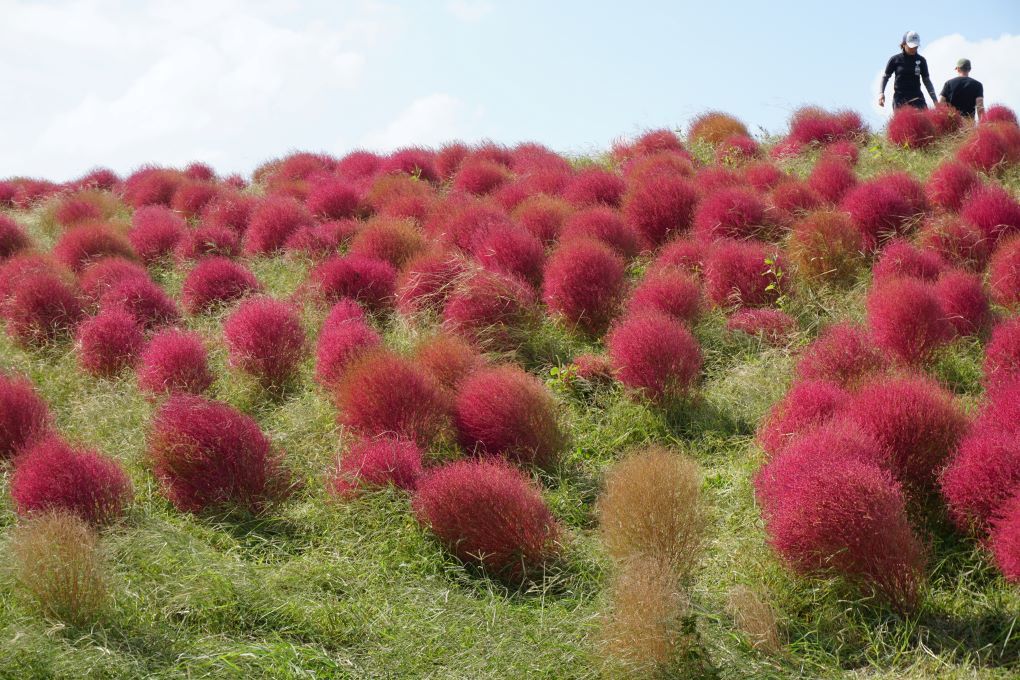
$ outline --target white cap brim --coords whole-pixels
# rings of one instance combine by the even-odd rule
[[[906,44],[908,47],[915,48],[919,47],[920,42],[914,41],[910,41],[912,42],[907,42]]]

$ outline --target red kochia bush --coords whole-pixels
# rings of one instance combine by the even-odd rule
[[[130,175],[124,180],[121,190],[125,202],[136,208],[151,205],[161,205],[169,207],[175,191],[184,178],[179,172],[163,168],[151,167],[143,167]]]
[[[327,488],[333,494],[341,498],[351,498],[362,488],[393,486],[401,490],[414,491],[422,474],[422,450],[414,442],[391,437],[382,437],[374,439],[363,439],[356,442],[337,462],[336,471],[327,482]]]
[[[909,199],[878,180],[873,180],[856,185],[843,197],[840,208],[848,212],[854,225],[861,234],[864,247],[869,250],[876,250],[888,238],[907,233],[913,225],[914,208]]]
[[[253,419],[229,405],[192,395],[177,394],[172,396],[155,414],[147,440],[147,454],[155,475],[168,498],[179,511],[192,512],[227,506],[238,507],[251,512],[261,511],[267,504],[286,497],[291,483],[281,464],[282,456],[273,450],[272,444]]]
[[[926,111],[909,106],[902,106],[896,110],[888,125],[887,132],[889,140],[895,144],[916,149],[925,147],[931,144],[936,140],[938,132],[934,123]]]
[[[182,303],[189,313],[196,314],[207,311],[213,304],[229,302],[261,290],[261,286],[255,276],[245,267],[226,258],[220,257],[210,257],[200,261],[185,278],[181,292]]]
[[[977,335],[991,323],[992,317],[988,295],[985,291],[980,276],[960,270],[951,270],[944,272],[934,286],[934,293],[945,318],[953,327],[956,333],[962,336]]]
[[[235,231],[239,234],[243,234],[247,229],[250,216],[259,199],[252,196],[236,193],[223,193],[204,209],[202,215],[202,225],[209,227],[215,226],[222,227],[227,227]]]
[[[940,479],[942,493],[947,503],[953,521],[960,529],[981,535],[987,532],[995,515],[1009,499],[1020,491],[1020,442],[1015,433],[1002,431],[989,426],[977,427],[962,439],[956,452],[943,472]]]
[[[150,279],[146,278],[129,276],[113,284],[100,298],[100,309],[105,310],[120,310],[130,314],[137,323],[150,330],[158,327],[175,323],[180,316],[176,303],[163,289]]]
[[[994,244],[983,236],[979,229],[954,216],[944,216],[927,222],[920,231],[918,241],[921,247],[936,252],[949,262],[975,272],[982,272],[987,265]]]
[[[360,223],[354,220],[327,221],[312,227],[304,227],[296,231],[289,237],[285,246],[286,250],[303,252],[314,258],[323,258],[337,253],[345,243],[349,242],[357,232],[360,227]]]
[[[111,308],[81,323],[77,328],[76,341],[79,365],[87,372],[96,376],[109,377],[134,364],[145,342],[142,330],[134,318],[128,312]]]
[[[633,228],[625,222],[619,211],[605,206],[600,206],[578,211],[565,220],[560,237],[561,242],[576,239],[594,239],[604,243],[625,258],[633,258],[640,250],[640,238]]]
[[[207,181],[186,180],[177,187],[171,202],[171,208],[188,219],[198,218],[204,208],[218,196],[220,189]]]
[[[697,237],[709,241],[724,237],[740,239],[763,235],[767,231],[765,223],[766,204],[755,192],[744,188],[735,187],[717,191],[704,198],[698,207],[694,220],[694,229]]]
[[[1012,318],[997,325],[993,330],[990,338],[985,348],[985,359],[983,364],[984,384],[987,392],[994,398],[994,393],[1014,383],[1020,385],[1020,318]]]
[[[764,192],[772,189],[783,182],[789,179],[789,175],[782,170],[773,163],[768,161],[757,161],[743,166],[742,173],[745,181],[757,191]]]
[[[996,564],[1003,574],[1008,582],[1015,584],[1020,583],[1020,492],[1017,492],[1009,502],[1003,506],[994,521],[989,540],[989,546],[995,559]]]
[[[1003,105],[994,105],[987,108],[981,122],[984,123],[1008,123],[1015,126],[1019,123],[1015,112],[1009,108]]]
[[[874,342],[865,329],[846,323],[839,323],[829,327],[802,352],[796,367],[796,376],[802,380],[828,380],[847,388],[851,388],[874,375],[885,372],[889,366],[889,361],[885,354]]]
[[[967,430],[968,419],[950,393],[927,377],[902,377],[880,379],[864,386],[852,396],[845,410],[845,416],[890,449],[889,468],[901,483],[910,490],[927,489],[931,485],[940,469]]]
[[[1020,304],[1020,235],[1002,241],[994,253],[989,266],[989,284],[993,299],[999,304],[1008,307],[1014,307]]]
[[[24,378],[8,376],[0,372],[0,461],[14,457],[25,447],[44,435],[52,428],[53,420],[46,402],[37,394],[31,382]]]
[[[72,513],[93,524],[102,524],[119,517],[130,500],[133,492],[130,480],[118,463],[93,450],[71,446],[56,436],[50,436],[30,447],[18,458],[11,480],[10,492],[17,512],[21,515],[56,510]]]
[[[186,222],[167,208],[160,206],[147,206],[136,210],[132,217],[132,227],[127,235],[129,241],[135,252],[143,262],[150,263],[173,251],[187,232]]]
[[[82,304],[75,292],[56,273],[36,272],[22,277],[15,285],[5,310],[8,322],[8,331],[19,345],[25,346],[45,344],[69,333],[83,315]]]
[[[267,298],[244,301],[224,322],[224,336],[232,365],[253,376],[265,387],[279,387],[294,377],[307,348],[305,333],[297,310],[291,305],[281,301]]]
[[[237,232],[227,227],[221,226],[202,226],[190,232],[180,241],[175,249],[175,255],[180,260],[192,260],[207,256],[214,256],[235,257],[240,254],[241,242]]]
[[[773,189],[771,196],[772,205],[781,215],[785,213],[795,217],[822,207],[824,199],[805,182],[796,180],[791,180],[782,183]],[[776,222],[777,218],[773,217],[771,221]]]
[[[761,156],[761,149],[757,142],[747,135],[736,134],[725,138],[716,148],[716,161],[721,164],[737,164]]]
[[[621,258],[600,242],[588,240],[575,240],[563,244],[550,256],[544,273],[543,299],[549,309],[583,331],[595,335],[602,333],[617,313],[623,293],[625,264]]]
[[[662,268],[647,274],[633,291],[627,305],[628,313],[633,314],[649,311],[667,314],[692,325],[698,318],[702,308],[702,295],[700,283],[691,275],[681,270],[673,268]]]
[[[876,344],[901,361],[910,364],[921,364],[930,360],[937,349],[953,338],[954,328],[945,317],[932,287],[924,282],[909,278],[894,278],[874,287],[869,294],[866,301],[869,326]]]
[[[717,306],[763,306],[771,304],[779,298],[788,282],[788,275],[780,280],[769,274],[769,270],[777,271],[783,268],[777,252],[762,243],[753,241],[736,241],[727,239],[717,242],[706,258],[704,274],[706,296]],[[765,260],[773,260],[772,265]]]
[[[453,178],[452,186],[454,190],[481,196],[491,193],[512,179],[512,174],[502,165],[492,161],[476,158],[468,158],[460,166]]]
[[[453,290],[455,281],[463,274],[465,267],[464,262],[457,256],[449,252],[437,249],[422,253],[409,261],[400,275],[397,284],[396,307],[402,314],[409,315],[428,309],[440,311]]]
[[[336,164],[336,170],[337,174],[350,180],[357,180],[374,175],[381,165],[382,159],[377,153],[361,150],[357,150],[349,153],[340,159]]]
[[[388,262],[375,258],[355,254],[326,260],[311,271],[309,278],[313,286],[327,302],[334,303],[344,298],[354,299],[374,310],[385,308],[392,304],[396,278],[396,269]]]
[[[682,177],[666,174],[651,174],[631,181],[622,200],[622,211],[627,222],[642,235],[649,246],[656,247],[690,229],[699,198],[698,190],[690,181]]]
[[[842,284],[851,283],[863,264],[863,248],[861,235],[854,227],[846,213],[835,210],[821,210],[809,214],[793,223],[788,249],[791,260],[796,264],[798,275],[807,278],[816,278]]]
[[[641,392],[654,401],[665,402],[684,395],[691,389],[696,381],[702,365],[702,353],[697,341],[681,322],[664,314],[645,313],[638,315],[626,317],[611,330],[606,339],[607,348],[617,378],[627,387]]]
[[[421,343],[415,348],[414,359],[428,371],[444,389],[453,391],[469,375],[485,363],[483,357],[463,339],[450,334],[440,333]]]
[[[559,552],[558,538],[561,530],[538,490],[523,473],[500,461],[483,461],[464,460],[455,462],[437,469],[420,480],[413,502],[413,510],[419,522],[430,530],[453,555],[462,561],[478,565],[486,572],[512,583],[519,582],[538,571]]]
[[[207,352],[200,336],[196,333],[173,329],[167,329],[155,335],[142,353],[138,363],[137,378],[140,389],[151,394],[174,393],[179,392],[197,394],[201,394],[212,384],[214,377],[208,366]]]
[[[556,404],[548,390],[539,380],[513,365],[506,365],[478,370],[464,380],[458,391],[454,408],[454,420],[460,445],[469,452],[501,456],[513,462],[535,465],[548,468],[556,463],[565,441],[557,421]]]
[[[250,216],[244,242],[244,253],[251,255],[268,255],[283,248],[290,236],[300,228],[313,225],[314,221],[310,213],[296,199],[280,196],[268,196],[256,205]]]
[[[787,342],[796,330],[797,326],[796,320],[788,314],[780,310],[763,308],[764,309],[738,309],[727,318],[726,328],[730,331],[735,331],[759,337],[763,342],[778,346]]]
[[[418,365],[385,349],[380,349],[364,353],[352,361],[334,391],[339,422],[366,436],[389,434],[413,440],[425,447],[449,425],[449,403],[446,395],[434,378]]]
[[[53,256],[63,265],[77,272],[85,268],[90,262],[106,256],[118,256],[127,259],[135,259],[135,255],[129,242],[109,226],[101,224],[92,224],[75,228],[65,233],[53,248]]]
[[[950,160],[944,162],[935,169],[925,184],[925,191],[928,201],[935,206],[949,212],[958,212],[971,191],[981,186],[981,180],[975,171],[966,165]]]
[[[948,268],[948,264],[937,253],[927,250],[921,250],[908,241],[900,238],[890,242],[882,251],[873,268],[873,279],[876,284],[898,277],[910,277],[929,282],[937,280],[941,273]]]
[[[335,388],[340,382],[348,365],[362,354],[383,345],[380,336],[361,318],[352,318],[345,321],[337,321],[325,324],[317,342],[315,377],[323,386]],[[344,305],[343,301],[336,306]]]
[[[16,253],[29,247],[32,244],[28,237],[18,224],[13,219],[1,214],[0,215],[0,261],[10,257]]]
[[[791,117],[788,139],[797,145],[820,144],[829,144],[840,141],[852,141],[861,138],[866,132],[866,128],[859,115],[855,111],[842,110],[831,112],[812,106],[806,106],[795,111]]]
[[[471,252],[484,269],[520,279],[536,287],[541,284],[545,255],[542,242],[535,236],[516,227],[507,226],[493,228],[477,235],[472,241]]]
[[[762,468],[755,481],[756,493],[761,503],[770,544],[793,569],[804,574],[836,574],[875,590],[899,609],[911,609],[916,603],[925,560],[923,547],[909,526],[902,490],[889,473],[874,463],[840,451],[830,451],[820,447],[814,450],[802,449],[781,455]]]
[[[822,380],[804,380],[794,384],[781,401],[774,405],[759,427],[757,434],[757,442],[772,457],[781,453],[798,435],[829,421],[839,414],[850,398],[850,393],[838,384]]]
[[[349,252],[355,255],[386,261],[398,269],[424,249],[425,243],[418,229],[408,219],[376,218],[367,223],[353,237]]]
[[[417,176],[421,179],[432,183],[439,179],[435,166],[435,154],[431,151],[421,148],[412,147],[397,150],[382,161],[381,170],[385,173],[401,173]]]
[[[660,250],[658,255],[649,268],[648,273],[658,272],[671,269],[680,270],[699,278],[707,252],[711,249],[711,245],[692,239],[678,239],[668,243]]]
[[[996,172],[1020,162],[1020,130],[1014,125],[999,123],[983,123],[970,131],[963,144],[958,148],[956,156],[958,160],[979,170],[988,173]]]
[[[517,279],[486,271],[479,271],[463,277],[447,300],[443,310],[443,325],[449,330],[485,348],[497,351],[515,349],[525,337],[535,319],[536,303],[534,292],[529,286]]]
[[[1020,203],[1004,188],[994,183],[973,190],[963,204],[960,211],[961,217],[970,224],[978,228],[987,239],[994,241],[1008,235],[1020,233]]]
[[[807,180],[808,186],[826,201],[832,204],[838,204],[849,191],[857,185],[857,177],[851,165],[842,159],[834,158],[821,158],[813,168]]]
[[[560,198],[540,194],[526,198],[513,209],[513,218],[516,223],[548,245],[554,242],[558,237],[564,222],[573,211],[569,203]]]
[[[618,207],[627,188],[626,182],[618,174],[599,168],[590,168],[580,172],[574,176],[564,189],[562,194],[563,198],[577,207],[591,207],[599,205]]]
[[[321,219],[332,220],[346,219],[355,216],[359,209],[361,201],[360,195],[355,187],[345,182],[331,178],[318,181],[313,184],[305,201],[305,206],[311,214]]]

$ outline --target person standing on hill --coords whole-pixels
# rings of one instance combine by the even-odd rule
[[[893,100],[894,111],[904,105],[922,109],[928,108],[921,90],[922,81],[933,103],[937,101],[934,88],[930,79],[927,62],[918,52],[920,41],[918,33],[911,31],[905,34],[901,42],[901,52],[889,58],[881,84],[881,93],[878,102],[880,107],[885,105],[885,88],[891,76],[895,73]]]
[[[971,63],[969,59],[963,58],[958,60],[956,67],[957,77],[950,79],[945,83],[940,95],[939,102],[947,103],[957,110],[963,117],[977,121],[984,116],[983,91],[982,83],[970,77]]]

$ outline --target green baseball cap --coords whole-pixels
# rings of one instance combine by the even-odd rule
[[[956,68],[961,69],[967,71],[971,71],[971,63],[969,59],[965,58],[960,58],[956,64]]]

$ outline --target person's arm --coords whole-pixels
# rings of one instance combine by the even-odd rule
[[[896,56],[890,58],[887,64],[881,83],[879,100],[878,102],[880,107],[884,107],[885,99],[884,91],[892,74],[895,70],[895,64]]]
[[[939,103],[948,103],[947,94],[949,87],[949,82],[947,81],[944,85],[940,93],[938,100]]]
[[[921,74],[922,80],[934,106],[938,99],[936,95],[934,87],[930,79],[926,60],[922,56],[921,65]]]
[[[983,101],[983,96],[977,98],[975,102],[975,122],[977,123],[984,118],[984,113],[985,113]]]

